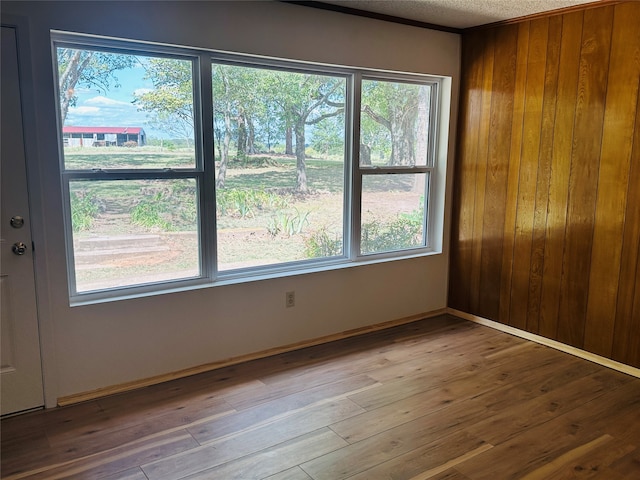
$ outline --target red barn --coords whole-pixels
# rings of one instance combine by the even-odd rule
[[[146,135],[143,129],[139,127],[92,127],[70,126],[63,126],[63,136],[64,146],[76,147],[121,146],[128,142],[134,142],[139,146],[145,145],[146,141]]]

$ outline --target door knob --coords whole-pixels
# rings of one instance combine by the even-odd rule
[[[24,218],[18,215],[14,216],[10,219],[10,225],[14,228],[22,228],[24,225]]]
[[[12,245],[12,249],[13,253],[20,256],[25,254],[27,251],[27,246],[22,242],[17,242]]]

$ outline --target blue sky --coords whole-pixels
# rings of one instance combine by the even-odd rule
[[[144,79],[145,70],[140,66],[114,72],[118,79],[119,88],[113,86],[106,92],[95,88],[77,87],[75,91],[77,98],[76,106],[70,107],[65,123],[68,126],[118,126],[143,127],[147,135],[159,138],[168,136],[148,125],[147,113],[138,110],[133,102],[135,93],[141,93],[153,88],[152,81]]]

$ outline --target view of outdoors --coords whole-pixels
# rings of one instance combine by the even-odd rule
[[[313,258],[342,255],[345,151],[345,108],[346,78],[241,66],[215,64],[213,68],[215,153],[217,169],[216,186],[218,249],[218,267],[220,271],[238,268],[282,263]]]
[[[195,277],[201,274],[200,230],[203,224],[200,195],[206,187],[195,149],[198,128],[194,120],[199,101],[194,96],[193,59],[118,53],[57,45],[64,170],[69,192],[69,211],[72,224],[75,290],[81,292]],[[344,213],[349,207],[345,182],[347,76],[217,63],[212,65],[213,105],[201,109],[213,115],[213,145],[205,145],[215,157],[216,260],[218,272],[344,255]],[[368,254],[425,246],[425,216],[428,173],[411,171],[411,167],[428,166],[428,133],[431,86],[372,79],[362,82],[360,161],[362,191],[361,254]]]

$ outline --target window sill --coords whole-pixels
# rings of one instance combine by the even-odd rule
[[[251,271],[247,272],[233,272],[219,274],[219,278],[214,281],[208,278],[201,278],[149,285],[137,286],[119,290],[117,294],[115,290],[107,291],[91,292],[70,297],[70,307],[75,307],[129,300],[160,295],[171,294],[203,289],[298,276],[392,262],[441,255],[443,251],[426,250],[422,249],[418,252],[413,252],[402,255],[395,253],[391,256],[385,255],[367,256],[354,261],[342,259],[319,264],[292,267],[262,272]]]

